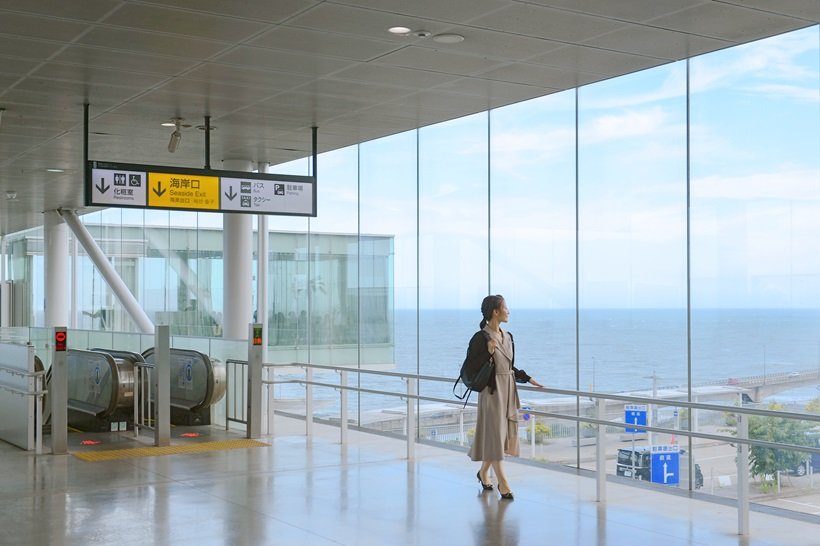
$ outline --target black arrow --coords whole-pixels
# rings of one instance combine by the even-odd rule
[[[160,180],[157,184],[157,188],[154,188],[153,191],[157,196],[158,197],[160,197],[167,191],[162,189],[161,181]]]
[[[96,185],[96,189],[97,188],[99,192],[103,194],[107,192],[108,189],[110,189],[110,186],[105,185],[105,180],[104,176],[101,180],[100,184]]]
[[[232,186],[229,186],[229,189],[230,193],[225,193],[225,195],[228,199],[232,201],[237,195],[238,194],[234,193],[233,188]]]

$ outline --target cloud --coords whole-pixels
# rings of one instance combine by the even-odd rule
[[[803,169],[788,166],[784,166],[781,170],[771,172],[737,176],[729,176],[715,175],[703,177],[692,180],[691,189],[693,200],[706,199],[722,199],[748,201],[759,199],[792,201],[797,200],[803,201],[812,200],[820,200],[820,170],[807,168]]]

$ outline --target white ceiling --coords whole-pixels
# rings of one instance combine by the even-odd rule
[[[177,116],[196,127],[211,115],[211,167],[219,169],[224,158],[278,163],[310,155],[311,126],[319,126],[319,151],[326,151],[574,87],[820,23],[820,0],[142,0],[0,0],[0,108],[5,108],[0,125],[0,235],[43,224],[41,211],[62,207],[83,208],[83,103],[90,103],[89,159],[202,168],[205,163],[204,131],[186,128],[177,153],[166,151],[171,130],[159,124]],[[466,38],[459,44],[442,44],[428,38],[393,36],[386,29],[398,25],[434,33],[459,33]],[[7,191],[17,192],[15,201],[4,199]],[[47,168],[64,168],[63,174],[48,173]]]

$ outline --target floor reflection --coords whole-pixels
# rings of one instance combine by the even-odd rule
[[[511,509],[514,513],[514,501],[500,499],[497,491],[481,491],[478,495],[478,500],[482,508],[483,520],[475,522],[474,528],[475,532],[475,546],[517,546],[519,542],[519,531],[517,517],[510,521],[506,521],[506,512]]]

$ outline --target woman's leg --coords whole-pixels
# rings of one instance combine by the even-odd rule
[[[493,461],[490,463],[498,480],[498,491],[503,494],[506,494],[510,492],[510,488],[503,470],[502,461],[498,460],[499,461]]]
[[[490,461],[482,461],[482,464],[479,473],[480,478],[483,483],[487,484],[491,483],[488,476],[487,472],[490,467],[491,463]]]

